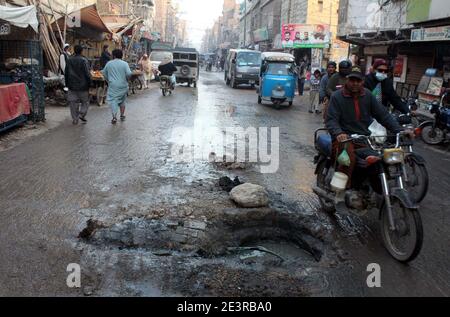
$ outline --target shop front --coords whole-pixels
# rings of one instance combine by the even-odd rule
[[[21,123],[29,119],[36,121],[41,121],[45,120],[43,78],[43,56],[41,44],[38,35],[38,26],[37,11],[35,6],[17,7],[6,7],[0,6],[0,130],[4,130]]]

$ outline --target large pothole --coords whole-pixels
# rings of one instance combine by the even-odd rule
[[[153,295],[158,288],[160,295],[180,295],[205,296],[209,295],[232,296],[266,295],[271,296],[302,296],[317,292],[327,285],[324,271],[335,263],[329,220],[317,213],[308,212],[299,204],[283,202],[277,194],[271,194],[271,207],[254,209],[237,208],[220,188],[213,190],[206,185],[199,187],[204,191],[202,197],[208,204],[190,204],[189,208],[198,207],[191,213],[180,212],[187,206],[175,206],[172,212],[134,216],[107,223],[91,220],[81,234],[84,259],[92,289],[98,289],[97,296],[105,286],[106,271],[112,271],[114,276],[121,274],[118,289],[122,289],[122,295]],[[152,282],[142,284],[144,280]]]

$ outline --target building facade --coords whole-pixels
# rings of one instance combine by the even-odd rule
[[[201,51],[205,53],[215,53],[221,56],[226,54],[229,49],[239,47],[239,5],[236,0],[224,0],[222,11],[222,15],[216,20],[211,28],[206,30],[203,38]]]
[[[375,58],[386,58],[390,64],[398,93],[404,97],[424,92],[421,82],[428,68],[436,69],[435,77],[442,78],[438,84],[449,88],[450,68],[450,7],[447,0],[399,0],[380,3],[374,0],[341,0],[339,20],[339,38],[353,45],[353,52],[359,56],[359,63],[368,73]],[[424,98],[434,99],[433,95],[422,94]]]

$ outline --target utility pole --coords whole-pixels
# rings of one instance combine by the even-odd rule
[[[246,19],[247,17],[247,0],[244,0],[244,42],[243,44],[245,48],[246,46],[246,41],[247,25]]]
[[[290,24],[291,18],[291,0],[289,0],[288,5],[287,20],[287,24]]]

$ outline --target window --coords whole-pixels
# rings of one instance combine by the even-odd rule
[[[240,66],[260,66],[261,64],[261,54],[259,53],[248,52],[239,53],[239,54],[237,58],[237,65]]]
[[[267,74],[270,75],[292,75],[294,71],[294,66],[292,63],[288,64],[282,63],[269,63],[267,66]]]
[[[319,12],[323,12],[323,0],[318,0],[318,2]]]

